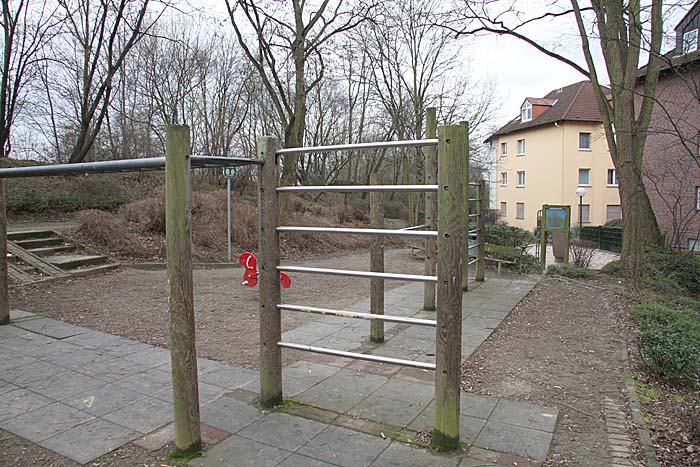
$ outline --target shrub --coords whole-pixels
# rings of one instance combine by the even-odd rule
[[[127,227],[124,222],[108,212],[97,210],[86,210],[77,212],[75,216],[79,226],[78,231],[94,242],[109,249],[108,251],[127,256],[147,256],[149,253],[143,243],[138,240],[135,236],[128,232]],[[149,252],[156,255],[161,252]]]
[[[574,264],[562,264],[553,264],[547,267],[547,274],[555,274],[570,278],[589,278],[594,276],[598,273],[594,270],[578,266]]]
[[[583,240],[573,240],[570,244],[570,258],[572,263],[578,267],[587,268],[589,267],[595,252],[596,246],[594,242]]]
[[[648,277],[654,287],[673,294],[681,294],[693,296],[700,296],[700,256],[691,253],[687,253],[663,250],[649,252],[646,257],[646,266]]]
[[[632,308],[631,313],[638,324],[638,339],[641,352],[648,366],[659,375],[671,381],[676,382],[688,378],[697,378],[700,374],[700,313],[697,309],[687,308],[667,302],[649,302],[638,304]]]
[[[406,207],[404,203],[397,201],[388,200],[384,199],[384,210],[386,218],[395,219],[406,219],[407,215]]]
[[[487,224],[485,230],[485,235],[486,243],[507,246],[520,249],[525,250],[530,243],[534,240],[534,235],[529,231],[516,227],[503,224]]]
[[[620,260],[615,260],[606,264],[601,268],[601,272],[608,275],[615,277],[623,277],[625,274],[625,268],[624,263]]]

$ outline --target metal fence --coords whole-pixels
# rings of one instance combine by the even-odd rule
[[[621,228],[600,226],[587,226],[580,229],[580,240],[595,242],[598,249],[616,252],[620,252],[622,248],[623,237]]]

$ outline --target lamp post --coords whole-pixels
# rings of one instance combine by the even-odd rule
[[[582,199],[585,195],[586,193],[586,189],[582,187],[578,187],[576,191],[576,194],[579,198],[579,235],[580,235],[582,227]]]

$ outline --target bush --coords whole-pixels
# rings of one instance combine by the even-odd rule
[[[589,278],[594,276],[598,273],[594,270],[578,266],[574,264],[562,264],[553,264],[547,267],[547,274],[555,274],[570,278]]]
[[[77,212],[75,216],[79,226],[78,231],[87,237],[91,241],[108,248],[110,252],[126,256],[138,257],[145,256],[149,254],[144,243],[139,241],[134,235],[128,232],[127,227],[124,222],[108,212],[97,210],[86,210]],[[150,252],[151,255],[159,255],[160,251]]]
[[[700,377],[700,312],[696,309],[683,307],[667,301],[665,302],[648,302],[636,305],[632,308],[631,313],[638,324],[638,337],[641,353],[649,367],[659,375],[671,381],[676,382],[685,379],[691,379]]]
[[[485,230],[485,237],[486,243],[507,246],[520,249],[525,250],[530,243],[534,240],[534,235],[529,231],[516,227],[503,224],[487,224]]]
[[[615,277],[623,277],[625,274],[625,268],[624,263],[620,260],[615,260],[606,264],[601,268],[601,272],[608,275]]]
[[[607,227],[622,228],[623,226],[623,220],[621,219],[614,219],[605,223],[604,226]]]
[[[595,252],[596,246],[594,242],[583,240],[573,240],[570,244],[570,250],[571,262],[578,267],[587,268],[589,267]]]
[[[680,294],[694,296],[700,296],[700,256],[694,254],[689,252],[687,253],[663,250],[649,252],[646,257],[647,262],[646,266],[648,277],[653,287],[672,294]]]

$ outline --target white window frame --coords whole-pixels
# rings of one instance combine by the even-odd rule
[[[506,217],[507,215],[507,202],[502,201],[500,204],[500,214],[502,217]]]
[[[591,136],[592,136],[591,132],[579,132],[579,148],[577,148],[581,151],[591,151],[592,140]],[[581,139],[582,135],[588,135],[588,146],[586,147],[581,146]]]
[[[591,205],[589,204],[578,204],[578,210],[579,208],[578,216],[576,220],[581,219],[582,219],[581,223],[584,224],[591,223]],[[587,212],[587,216],[584,217],[580,215],[583,212]],[[581,209],[584,208],[586,209]]]
[[[614,169],[608,169],[607,174],[607,186],[610,187],[618,187],[619,185],[619,180],[618,178],[616,169],[612,168]],[[611,176],[612,173],[612,178]],[[611,182],[612,179],[612,184]]]
[[[516,209],[515,218],[519,220],[524,220],[525,218],[525,204],[523,201],[522,203],[518,202],[517,204],[516,202]],[[520,217],[518,217],[518,207],[521,206],[522,206],[522,216]]]
[[[532,120],[532,105],[529,101],[525,101],[525,102],[521,108],[521,122],[527,122]]]
[[[517,140],[517,156],[524,156],[526,151],[525,138]]]
[[[508,185],[508,181],[507,172],[501,172],[501,186],[503,187],[507,187]]]
[[[591,185],[591,169],[589,168],[579,168],[578,171],[578,186],[581,187],[590,187]],[[582,173],[587,173],[587,177],[588,181],[587,183],[581,183],[581,177]]]
[[[698,28],[688,31],[683,34],[682,45],[682,54],[687,54],[698,50]]]
[[[526,179],[525,171],[521,171],[517,171],[517,183],[516,187],[521,188],[525,187]],[[522,179],[522,184],[521,181],[521,177]]]
[[[508,150],[508,146],[507,142],[502,142],[501,145],[501,156],[507,156]]]

